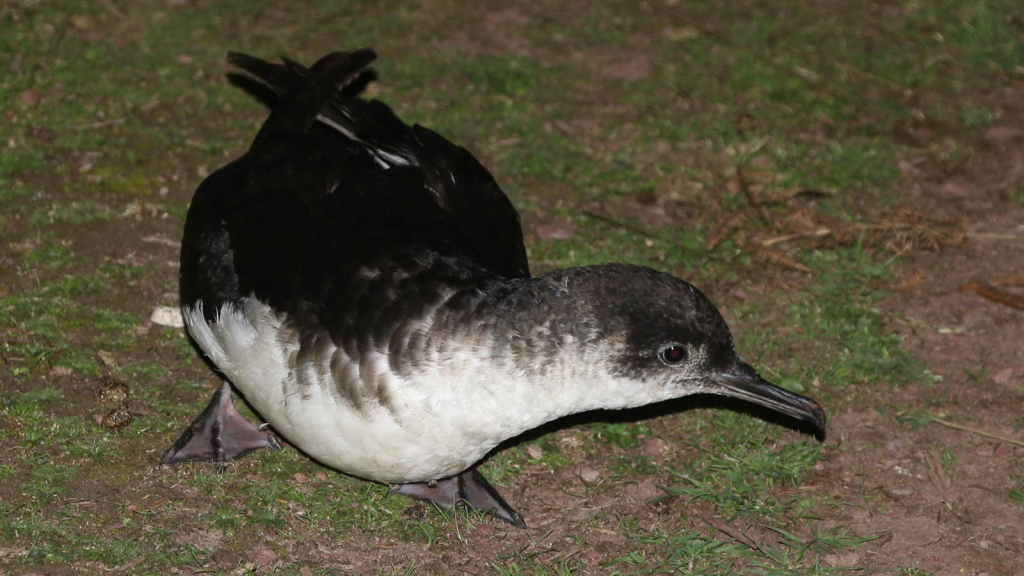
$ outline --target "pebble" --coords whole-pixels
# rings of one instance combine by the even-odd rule
[[[900,459],[908,457],[912,451],[912,444],[906,440],[900,438],[896,438],[889,441],[886,446],[886,452],[893,458]]]
[[[992,381],[1000,385],[1006,386],[1011,384],[1015,378],[1016,372],[1013,368],[1007,368],[998,372],[992,377]]]
[[[256,554],[253,563],[258,567],[267,566],[276,560],[279,556],[278,554],[268,548],[261,548]]]
[[[32,88],[24,91],[21,95],[21,98],[27,107],[34,108],[40,105],[42,98],[41,92],[37,89]]]
[[[71,376],[74,372],[74,370],[67,367],[59,366],[55,367],[50,371],[49,376],[54,378],[59,377]]]
[[[914,494],[914,489],[909,486],[900,486],[890,490],[890,495],[897,497],[903,497],[910,496]]]
[[[579,470],[579,477],[587,484],[594,484],[599,480],[601,476],[599,471],[593,468],[589,467],[585,467]]]
[[[1024,131],[1019,129],[1002,126],[994,126],[985,131],[985,136],[986,138],[998,144],[1004,144],[1010,141],[1024,137]]]
[[[550,225],[541,225],[536,227],[536,233],[539,238],[549,240],[565,240],[570,239],[575,235],[576,227],[569,225],[561,225],[554,224]]]
[[[184,320],[180,308],[174,307],[156,307],[152,313],[150,318],[153,323],[162,326],[177,328],[184,327]]]
[[[600,564],[603,559],[603,555],[599,552],[595,550],[591,550],[583,554],[581,559],[584,564],[591,566],[596,566]]]
[[[660,438],[648,438],[644,440],[644,454],[652,458],[663,458],[668,455],[670,448],[669,443]]]
[[[992,456],[995,452],[995,444],[989,443],[983,443],[975,446],[975,453],[979,456]]]

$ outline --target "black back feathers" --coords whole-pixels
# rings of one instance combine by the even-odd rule
[[[380,265],[396,255],[428,252],[458,261],[483,276],[526,277],[529,273],[518,213],[490,174],[470,153],[427,128],[406,125],[383,102],[358,99],[354,89],[376,55],[371,49],[328,54],[308,68],[285,58],[277,64],[239,53],[230,53],[228,59],[263,83],[277,100],[247,154],[211,175],[197,190],[187,221],[182,256],[182,299],[187,306],[197,299],[207,300],[206,311],[225,301],[254,295],[278,309],[316,313],[330,307],[355,271]]]

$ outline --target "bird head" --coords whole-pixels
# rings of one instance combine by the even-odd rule
[[[808,423],[820,436],[824,435],[826,419],[821,406],[812,399],[789,391],[766,380],[736,352],[732,335],[723,317],[714,304],[697,288],[676,277],[640,266],[613,264],[593,267],[586,274],[589,278],[580,284],[600,332],[618,343],[613,349],[610,368],[618,377],[641,383],[646,389],[656,391],[659,398],[671,398],[700,393],[727,396],[754,403]]]

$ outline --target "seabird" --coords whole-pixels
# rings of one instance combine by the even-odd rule
[[[699,393],[736,397],[777,410],[824,432],[825,414],[816,402],[767,382],[736,353],[729,328],[714,304],[694,286],[673,276],[644,267],[618,263],[572,268],[531,277],[518,213],[488,171],[469,152],[423,126],[404,124],[384,102],[357,98],[376,53],[365,49],[328,54],[309,68],[287,59],[277,64],[234,52],[227,58],[268,87],[273,110],[246,154],[208,176],[196,191],[187,215],[182,244],[180,285],[182,308],[189,334],[225,379],[204,411],[163,456],[162,463],[204,459],[221,465],[255,449],[282,447],[275,432],[319,462],[350,475],[390,485],[398,492],[450,509],[461,502],[524,528],[525,522],[475,468],[497,444],[556,418],[594,409],[623,409]],[[251,425],[233,408],[231,383],[268,424]]]

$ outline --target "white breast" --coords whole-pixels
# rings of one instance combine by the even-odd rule
[[[550,408],[534,400],[534,387],[527,379],[513,377],[508,370],[481,359],[485,353],[468,346],[452,346],[449,354],[405,379],[389,369],[386,355],[379,351],[370,352],[359,365],[332,344],[320,343],[328,348],[315,359],[289,370],[288,356],[299,346],[283,315],[252,297],[239,306],[225,305],[211,324],[204,320],[201,301],[183,310],[189,331],[205,352],[253,406],[283,437],[324,464],[360,477],[387,483],[423,481],[445,477],[465,470],[503,440],[552,418]],[[337,354],[343,360],[333,367],[361,373],[358,381],[365,402],[356,408],[337,388],[326,362]]]

